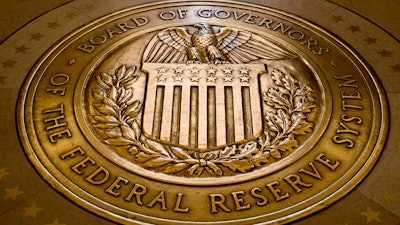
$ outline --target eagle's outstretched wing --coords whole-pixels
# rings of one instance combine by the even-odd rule
[[[281,59],[296,58],[297,56],[293,53],[260,37],[249,32],[237,29],[226,27],[220,29],[220,32],[216,34],[218,42],[218,47],[228,58],[231,62],[236,63],[245,63],[258,60],[267,59]]]
[[[177,27],[173,27],[164,30],[156,34],[149,43],[144,53],[143,58],[144,62],[159,63],[179,63],[187,60],[187,50],[191,45],[191,36],[186,29]]]

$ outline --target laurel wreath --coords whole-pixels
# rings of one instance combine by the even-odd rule
[[[307,121],[306,114],[311,112],[311,109],[315,107],[315,100],[312,96],[313,90],[308,86],[303,85],[290,74],[286,74],[279,70],[271,71],[271,77],[275,85],[262,94],[263,103],[271,110],[264,114],[264,133],[257,141],[253,141],[240,145],[231,145],[219,150],[201,153],[157,142],[146,137],[141,133],[140,120],[142,108],[142,103],[134,98],[134,84],[139,76],[135,74],[136,66],[130,67],[123,65],[116,69],[114,74],[102,73],[96,78],[98,88],[92,88],[92,95],[98,101],[93,105],[98,114],[92,116],[94,121],[93,126],[104,132],[107,138],[103,140],[107,145],[124,147],[133,156],[132,160],[145,168],[168,174],[175,174],[182,171],[190,175],[217,176],[228,175],[224,172],[244,173],[273,161],[279,160],[299,146],[296,136],[303,135],[311,132],[314,123]]]

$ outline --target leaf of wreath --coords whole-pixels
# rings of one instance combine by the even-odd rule
[[[139,148],[141,153],[142,151],[145,154],[150,155],[155,157],[158,156],[156,157],[160,156],[160,154],[147,147],[146,145],[142,144],[142,142],[138,143],[140,144]]]
[[[107,86],[101,85],[99,86],[101,86],[105,88],[105,89],[109,89],[110,86],[113,86],[113,80],[112,76],[108,74],[103,72],[103,73],[99,74],[101,75],[97,77],[100,78],[96,80],[100,83],[99,84],[105,83],[104,84]]]
[[[277,124],[275,119],[272,119],[275,117],[275,113],[273,112],[267,112],[265,116],[265,119],[268,130],[276,132],[279,132],[280,130],[280,126]]]
[[[103,99],[103,104],[104,102],[105,106],[109,106],[109,107],[113,108],[115,116],[119,115],[118,114],[117,111],[120,110],[120,107],[112,100],[106,97],[106,98]]]
[[[290,116],[287,112],[281,109],[280,108],[277,112],[277,116],[276,117],[279,122],[278,124],[279,124],[281,129],[285,134],[288,131],[291,125]]]
[[[217,157],[220,159],[228,158],[228,159],[234,156],[235,154],[236,156],[236,145],[231,145],[233,146],[228,146],[224,148],[224,149],[219,152],[219,156]]]
[[[255,142],[250,142],[245,144],[242,151],[241,152],[240,156],[238,157],[239,159],[246,158],[250,158],[250,157],[258,152],[259,152],[259,148],[257,148],[257,143]]]
[[[130,86],[136,82],[138,78],[138,76],[134,76],[129,78],[125,80],[127,81],[122,82],[122,84],[126,86]]]
[[[289,91],[291,95],[294,95],[295,91],[299,85],[298,84],[297,80],[296,80],[291,76],[288,74],[284,74],[282,77],[283,84],[285,88]]]
[[[257,148],[257,143],[255,142],[250,142],[237,148],[235,148],[236,152],[235,154],[230,155],[229,159],[244,159],[251,158],[252,155],[256,154],[259,150],[259,148]],[[223,162],[225,162],[224,160]]]
[[[282,156],[280,152],[279,153],[278,149],[274,148],[270,150],[270,152],[271,156],[277,159],[283,158],[282,157]]]
[[[113,116],[107,115],[95,115],[94,114],[93,119],[99,122],[108,123],[116,123],[120,122]]]
[[[305,121],[303,118],[295,128],[293,131],[293,134],[296,135],[304,135],[311,132],[313,127],[313,123]]]
[[[160,143],[149,139],[148,138],[146,142],[149,149],[153,150],[154,153],[157,153],[164,156],[170,157],[170,155],[169,153],[163,144]]]
[[[267,130],[264,130],[264,134],[260,137],[259,136],[258,143],[261,146],[260,151],[260,152],[264,152],[267,147],[271,145],[271,136]]]
[[[188,152],[180,148],[171,146],[170,149],[173,154],[179,159],[183,160],[188,159],[192,158],[191,157]]]
[[[123,124],[125,125],[121,125],[120,127],[122,131],[123,136],[128,139],[133,141],[138,139],[137,134],[132,128],[127,125]]]
[[[142,106],[141,102],[137,100],[132,103],[132,104],[127,107],[125,111],[123,116],[125,117],[136,118],[139,114],[141,110]]]
[[[111,105],[114,105],[117,99],[118,95],[118,91],[115,86],[111,86],[110,89],[108,96],[112,102],[113,104]],[[105,98],[104,100],[106,100]]]
[[[132,98],[132,89],[130,88],[126,89],[122,86],[118,91],[120,96],[119,97],[117,101],[118,106],[119,105],[126,102],[128,99]]]
[[[157,155],[152,154],[148,154],[142,151],[140,151],[136,154],[135,155],[135,160],[140,163],[145,163],[147,161],[157,157]]]
[[[124,77],[124,78],[120,80],[121,84],[125,86],[129,86],[129,83],[133,80],[138,78],[136,77],[138,76],[134,75],[134,72],[136,71],[136,67],[135,66],[128,68]]]
[[[92,90],[92,94],[95,99],[99,101],[102,101],[106,96],[106,94],[104,90],[100,88],[93,88]]]
[[[118,123],[97,123],[92,125],[95,127],[101,129],[110,129],[119,127],[121,125]]]
[[[166,173],[167,174],[175,173],[183,170],[187,168],[190,164],[184,163],[179,163],[175,164],[169,165],[162,170],[162,172]]]
[[[114,138],[110,138],[103,141],[106,143],[112,145],[122,146],[129,145],[133,145],[131,144],[135,143],[130,140],[126,138],[122,137],[116,137]]]
[[[131,127],[134,133],[136,138],[135,140],[138,142],[140,142],[141,133],[141,129],[136,119],[132,119],[134,120],[130,123],[131,125]]]
[[[280,142],[278,149],[282,151],[291,151],[295,148],[298,147],[298,141],[294,139],[294,135],[293,134],[289,134],[287,137]]]
[[[110,138],[113,138],[122,136],[121,131],[120,132],[119,128],[114,128],[116,129],[108,129],[104,131],[106,135]]]
[[[126,70],[126,66],[124,65],[121,66],[115,70],[115,75],[118,80],[121,80],[125,74]]]
[[[296,96],[298,97],[294,98],[294,107],[292,110],[292,112],[303,112],[303,113],[307,112],[311,112],[311,109],[317,107],[315,106],[317,105],[313,104],[315,100],[314,99],[307,96]]]
[[[263,152],[264,151],[259,151],[256,155],[255,154],[251,160],[256,167],[260,167],[261,165],[269,162],[268,158],[270,157],[270,152],[265,151]]]
[[[285,96],[290,94],[289,90],[283,87],[279,86],[278,85],[277,90],[278,92],[283,94]]]
[[[232,159],[234,160],[224,161],[220,163],[233,171],[236,171],[245,172],[254,168],[254,164],[253,162],[246,159]]]
[[[308,86],[302,86],[298,88],[297,88],[294,94],[296,96],[302,96],[309,97],[312,93],[312,88]]]
[[[283,86],[283,84],[281,80],[282,75],[283,76],[281,71],[279,70],[274,69],[271,73],[271,77],[273,81],[276,86]]]
[[[107,90],[109,89],[109,86],[102,80],[101,76],[96,76],[96,80],[97,84],[101,87],[100,88]]]
[[[114,108],[108,105],[102,104],[95,104],[94,106],[98,112],[106,115],[117,116],[116,112]]]
[[[167,164],[173,162],[173,159],[166,157],[158,157],[151,159],[147,161],[143,164],[144,167],[153,168],[154,168],[166,165]]]
[[[264,101],[270,106],[277,109],[278,108],[287,108],[288,105],[290,105],[290,103],[285,97],[279,90],[278,88],[270,88],[263,96]]]

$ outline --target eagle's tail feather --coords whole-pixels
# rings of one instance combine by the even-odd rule
[[[211,45],[207,47],[207,50],[208,56],[211,62],[214,62],[218,60],[225,61],[229,61],[229,59],[216,47],[212,45]]]

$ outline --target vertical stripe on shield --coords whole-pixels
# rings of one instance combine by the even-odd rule
[[[207,95],[208,89],[206,85],[204,84],[199,84],[198,87],[198,114],[197,118],[198,122],[198,127],[197,131],[198,141],[197,148],[202,149],[203,149],[207,148],[208,144],[208,133],[207,124],[208,100]]]
[[[234,106],[233,91],[231,86],[226,86],[225,89],[225,98],[226,102],[225,103],[225,107],[226,135],[226,144],[231,144],[235,142],[235,137],[234,110]]]
[[[189,113],[190,118],[189,131],[189,147],[193,148],[197,148],[198,146],[198,115],[199,107],[198,102],[199,104],[198,87],[194,86],[190,88],[190,115]]]
[[[163,112],[164,92],[165,87],[163,86],[157,86],[156,89],[155,108],[153,118],[153,122],[152,135],[156,138],[160,138],[161,128],[161,120]]]
[[[216,99],[216,130],[217,138],[216,136],[217,142],[217,146],[225,145],[226,143],[226,138],[225,136],[226,132],[226,128],[225,103],[226,102],[225,97],[225,89],[220,87],[216,87],[216,90],[215,90],[217,98]]]
[[[250,92],[249,87],[242,87],[242,105],[243,111],[244,131],[244,135],[246,139],[253,137],[253,127],[251,111],[251,107]]]
[[[249,90],[250,101],[251,109],[251,116],[252,120],[253,136],[255,136],[260,135],[262,130],[262,109],[258,84],[258,83],[253,81],[250,85]]]
[[[174,93],[173,97],[172,112],[172,119],[171,124],[172,122],[171,129],[171,136],[170,140],[172,144],[179,144],[180,123],[181,113],[181,105],[182,87],[180,86],[175,86],[174,89],[173,93]]]
[[[161,128],[160,139],[163,140],[170,141],[171,134],[172,118],[172,112],[173,108],[172,106],[173,102],[174,88],[172,85],[166,85],[164,89],[164,99],[162,113],[161,124]]]
[[[239,141],[244,139],[244,124],[243,117],[242,98],[242,90],[240,86],[238,85],[239,86],[234,86],[232,87],[233,97],[233,107],[234,131],[235,141]]]
[[[190,102],[190,97],[191,99],[190,92],[191,92],[190,87],[186,86],[182,86],[181,99],[181,110],[180,114],[182,115],[180,119],[180,129],[179,127],[180,132],[179,137],[179,144],[187,146],[189,146],[189,142],[190,120],[190,111],[191,107]]]
[[[207,137],[207,147],[210,148],[215,147],[217,139],[216,138],[217,133],[216,132],[216,93],[215,89],[217,89],[213,86],[209,86],[208,88],[207,86],[207,106],[208,104],[207,111],[207,132],[208,130]]]

